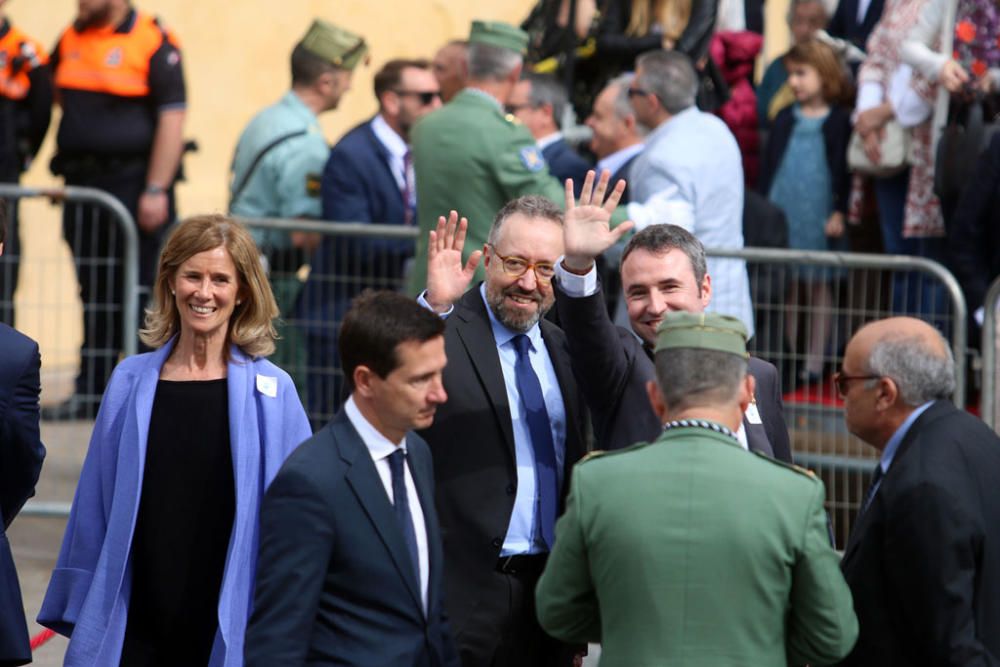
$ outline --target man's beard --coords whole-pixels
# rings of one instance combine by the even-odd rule
[[[84,29],[94,27],[100,27],[109,23],[112,13],[112,9],[110,3],[100,8],[94,10],[83,16],[80,16],[77,23],[79,29]]]
[[[488,303],[496,318],[509,329],[522,333],[529,331],[548,311],[554,303],[554,296],[550,294],[547,299],[537,290],[526,293],[515,284],[496,292],[487,285],[486,294]],[[509,310],[506,305],[505,298],[508,294],[532,299],[538,304],[538,308],[531,314]]]

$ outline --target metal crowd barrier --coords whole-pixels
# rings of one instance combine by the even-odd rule
[[[996,431],[1000,432],[1000,404],[998,404],[997,381],[1000,368],[997,364],[1000,359],[997,348],[1000,341],[997,336],[998,330],[998,308],[1000,308],[1000,277],[991,284],[984,299],[984,318],[981,342],[982,364],[982,376],[980,400],[981,416],[984,422]]]
[[[5,253],[0,259],[0,321],[17,326],[39,342],[43,365],[41,370],[43,436],[49,446],[49,461],[54,459],[62,441],[87,442],[104,386],[104,375],[120,358],[136,353],[139,305],[138,280],[138,236],[133,218],[120,201],[105,192],[91,188],[69,187],[36,188],[0,183],[0,199],[6,200],[9,217],[16,220],[16,230],[9,229]],[[66,517],[70,503],[30,501],[23,510],[24,515]],[[81,282],[89,284],[91,299],[82,299]],[[67,252],[63,239],[77,252]],[[90,336],[82,348],[81,341],[89,330]]]
[[[863,323],[893,315],[912,315],[934,324],[950,343],[956,362],[956,391],[952,399],[960,407],[966,406],[966,304],[955,277],[938,263],[918,257],[750,248],[739,250],[707,250],[709,256],[737,258],[746,260],[754,306],[756,334],[750,344],[752,354],[776,365],[784,388],[784,415],[791,436],[796,463],[811,469],[825,481],[829,510],[838,547],[843,548],[877,460],[878,452],[849,433],[844,421],[843,405],[832,384],[832,374],[841,367],[844,349],[850,337]]]

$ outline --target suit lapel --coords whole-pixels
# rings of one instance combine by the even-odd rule
[[[455,330],[467,352],[477,376],[486,393],[513,462],[514,458],[514,442],[511,413],[498,352],[486,309],[478,285],[467,291],[459,302],[453,314],[458,320]]]
[[[758,452],[770,458],[774,458],[774,452],[766,433],[763,423],[754,424],[744,415],[743,424],[747,438],[748,448],[752,451]]]
[[[379,156],[379,160],[385,171],[384,175],[394,187],[393,189],[399,194],[399,200],[403,201],[403,194],[399,187],[394,174],[388,149],[382,143],[371,127],[371,120],[365,126],[366,134],[375,152]]]
[[[363,509],[386,547],[418,608],[423,609],[418,581],[391,503],[366,447],[345,414],[341,412],[330,426],[342,458],[349,467],[345,477]]]
[[[433,490],[431,482],[423,472],[431,469],[432,463],[424,458],[424,450],[419,447],[413,445],[413,435],[407,434],[407,454],[410,464],[410,469],[424,518],[424,525],[426,531],[429,575],[428,580],[428,599],[425,614],[429,617],[433,605],[438,604],[434,597],[434,591],[439,590],[439,581],[443,574],[441,570],[443,555],[440,547],[442,543],[435,511]]]

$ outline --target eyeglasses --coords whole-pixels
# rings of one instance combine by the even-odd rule
[[[504,256],[500,254],[492,244],[488,244],[494,255],[501,261],[502,267],[505,273],[513,277],[522,277],[529,269],[533,269],[537,280],[541,284],[550,284],[555,274],[555,267],[552,263],[546,262],[541,262],[531,263],[527,260],[523,258],[515,256]]]
[[[400,96],[413,96],[418,97],[422,105],[425,106],[430,105],[436,98],[440,98],[440,92],[436,91],[417,91],[395,90],[395,93]]]
[[[505,111],[509,114],[515,114],[519,111],[523,109],[529,108],[532,106],[529,104],[520,104],[516,105],[512,104],[505,105]]]
[[[854,376],[846,375],[841,372],[836,372],[833,377],[833,381],[837,392],[840,397],[844,398],[849,390],[849,382],[856,380],[863,380],[878,379],[883,376],[873,375],[862,375]]]

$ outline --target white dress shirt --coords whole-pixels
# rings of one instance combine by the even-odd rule
[[[613,176],[632,158],[642,152],[645,146],[640,142],[614,152],[606,156],[598,161],[595,168],[598,178],[605,169]],[[609,184],[613,187],[615,183]]]
[[[361,438],[370,455],[387,494],[389,501],[394,504],[391,471],[388,458],[393,452],[400,448],[406,451],[405,437],[400,443],[392,443],[373,426],[362,414],[351,396],[345,404],[344,409],[349,420]],[[426,612],[428,601],[429,559],[426,526],[423,512],[411,473],[409,459],[404,469],[405,473],[405,484],[410,513],[413,521],[418,553],[419,567],[419,580],[423,607]]]
[[[591,296],[596,293],[598,284],[596,265],[592,266],[590,271],[586,274],[575,274],[565,269],[562,265],[562,258],[556,263],[556,278],[562,291],[572,298],[581,298]],[[748,442],[745,430],[745,425],[742,421],[735,434],[737,439],[742,448],[749,451]],[[629,331],[632,335],[636,333]]]
[[[404,167],[405,156],[409,149],[404,139],[388,125],[382,116],[378,113],[370,124],[373,132],[378,140],[386,149],[389,155],[391,171],[396,182],[401,191],[405,190],[406,182],[405,177],[410,183],[414,183],[412,174],[406,175]],[[410,167],[412,172],[412,160]]]
[[[536,144],[539,150],[543,151],[548,147],[558,141],[562,140],[563,136],[561,132],[556,132],[540,138],[536,140]]]
[[[634,160],[630,171],[628,215],[638,231],[652,224],[671,223],[685,228],[710,249],[740,249],[744,247],[743,228],[744,180],[740,150],[733,135],[721,119],[692,107],[673,116],[650,133],[645,140],[646,149]],[[751,338],[754,332],[753,315],[745,261],[738,259],[707,257],[707,263],[712,282],[713,299],[707,310],[737,317],[744,323]]]

